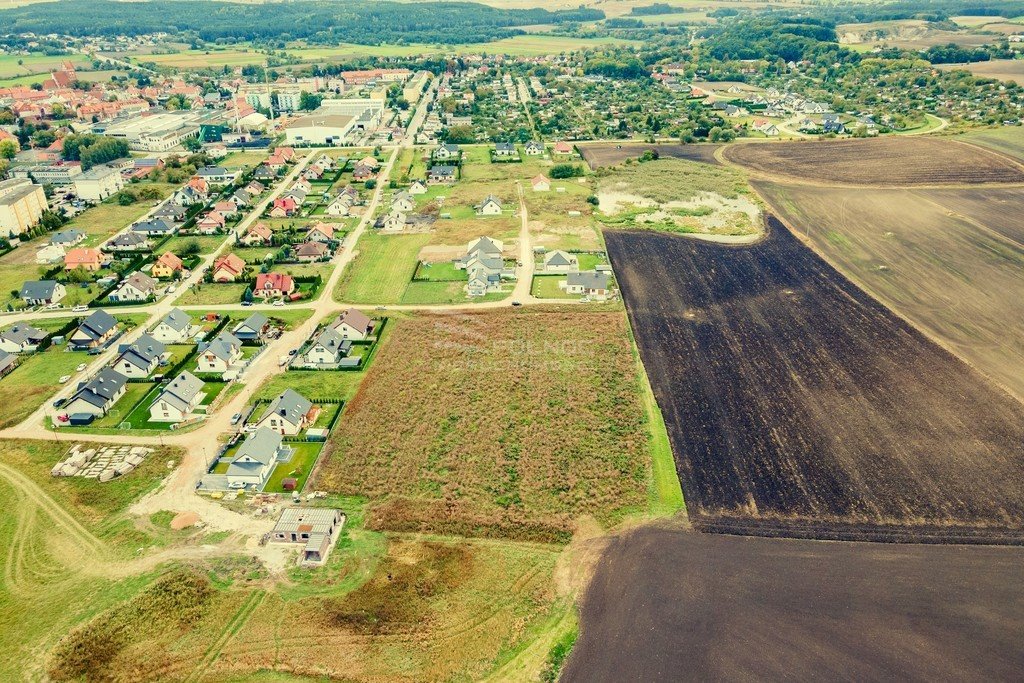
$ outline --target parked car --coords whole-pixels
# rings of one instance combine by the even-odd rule
[[[59,378],[59,384],[63,384],[68,382],[71,378],[71,375],[64,375]]]
[[[72,308],[72,312],[79,313],[89,311],[88,306],[84,305],[78,305]]]
[[[240,421],[242,417],[242,413],[235,413],[231,418],[230,423],[231,425],[235,425]]]
[[[513,300],[510,304],[514,307],[518,307],[522,305],[521,301],[517,300]]]
[[[284,301],[279,299],[280,300],[276,300],[273,304],[273,306],[278,307],[282,307],[286,304],[285,303]]]
[[[87,366],[85,363],[80,363],[76,368],[76,372],[81,372],[85,370]]]

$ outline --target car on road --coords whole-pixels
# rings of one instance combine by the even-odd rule
[[[59,378],[59,384],[63,384],[68,382],[71,378],[71,375],[64,375]]]
[[[514,307],[518,307],[522,305],[521,301],[517,300],[513,300],[510,304]]]
[[[253,302],[249,301],[245,301],[241,302],[241,304],[242,307],[249,307],[253,305]]]
[[[282,307],[286,304],[285,303],[284,301],[279,299],[275,301],[272,305],[276,307]]]
[[[244,482],[232,482],[228,484],[228,487],[232,489],[244,489],[246,485]]]
[[[231,417],[230,422],[231,425],[236,425],[240,421],[242,417],[242,413],[236,413]]]
[[[289,356],[294,356],[298,353],[298,349],[290,349],[288,353]]]
[[[80,363],[76,368],[76,372],[81,372],[85,370],[87,366],[85,363]]]
[[[79,313],[89,311],[88,306],[84,305],[78,305],[72,308],[72,312]]]
[[[63,397],[52,402],[52,407],[58,409],[62,407],[66,401]]]

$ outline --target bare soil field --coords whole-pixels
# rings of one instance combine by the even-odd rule
[[[727,160],[765,176],[771,180],[787,177],[814,183],[834,183],[877,186],[906,186],[1024,182],[1024,166],[1006,157],[974,146],[966,146],[950,138],[904,137],[886,137],[861,140],[830,140],[729,145],[723,152]]]
[[[940,190],[911,190],[823,187],[756,182],[755,187],[798,234],[805,235],[828,261],[877,299],[1024,400],[1024,240],[1024,189],[996,187]]]
[[[947,70],[964,70],[981,77],[1020,82],[1024,81],[1024,60],[1002,59],[996,59],[983,62],[977,62],[966,64],[943,64],[938,67]],[[1024,31],[1024,26],[1017,26],[1017,31]]]
[[[563,682],[676,681],[911,680],[1012,680],[1024,665],[1024,615],[1018,607],[1024,600],[1023,550],[1016,548],[974,548],[835,543],[709,535],[664,528],[644,528],[612,542],[582,603],[580,634],[561,678]]]
[[[615,142],[580,143],[578,147],[584,159],[592,170],[602,167],[614,166],[622,163],[628,158],[636,159],[646,150],[656,150],[661,158],[674,158],[716,165],[720,164],[714,153],[722,146],[717,144],[652,144],[624,141]]]
[[[603,524],[614,524],[628,513],[645,509],[650,473],[649,431],[641,399],[638,371],[621,311],[600,312],[507,310],[420,316],[394,321],[390,334],[328,445],[329,453],[315,488],[367,497],[373,502],[368,523],[376,529],[567,542],[579,516],[592,515]]]
[[[756,533],[808,535],[864,537],[874,528],[908,530],[900,540],[911,539],[918,528],[931,542],[973,536],[978,528],[990,530],[1006,542],[1019,541],[1024,523],[1024,407],[852,284],[790,234],[777,219],[768,218],[768,237],[750,247],[729,247],[657,233],[607,232],[606,242],[645,365],[667,425],[690,518],[696,527]]]

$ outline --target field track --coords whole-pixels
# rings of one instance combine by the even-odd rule
[[[967,680],[1015,680],[1024,664],[1024,613],[1018,608],[1024,601],[1024,550],[1019,548],[924,546],[833,543],[710,535],[671,529],[643,528],[612,541],[582,602],[580,634],[562,676],[562,682],[674,681]]]
[[[666,422],[690,517],[697,528],[763,535],[941,542],[962,541],[1018,542],[1024,530],[1024,407],[850,283],[798,241],[774,218],[768,219],[769,237],[751,247],[727,247],[663,234],[607,232],[606,245],[621,286],[642,357]]]
[[[946,137],[922,137],[890,137],[862,140],[852,139],[729,145],[723,151],[724,158],[770,180],[788,178],[813,183],[892,187],[960,185],[975,185],[989,183],[1024,183],[1024,166],[1008,156]]]

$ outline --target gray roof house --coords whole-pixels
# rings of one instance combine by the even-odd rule
[[[66,293],[65,285],[53,280],[45,280],[41,281],[25,281],[18,295],[30,306],[56,303],[63,299]]]
[[[0,350],[0,377],[6,376],[16,368],[18,363],[18,357],[15,355],[2,350]]]
[[[164,387],[162,391],[150,407],[150,420],[160,422],[180,422],[188,418],[201,403],[205,395],[203,391],[204,382],[187,371],[183,371]]]
[[[311,401],[291,389],[287,389],[273,400],[256,423],[258,428],[267,427],[283,435],[296,435],[311,423],[315,417],[314,407]]]
[[[83,231],[76,229],[70,229],[55,233],[50,240],[50,244],[58,245],[66,247],[76,245],[85,239],[86,235]]]
[[[345,339],[333,326],[327,326],[320,333],[303,355],[303,359],[307,365],[322,366],[337,366],[350,353],[352,344],[351,340]],[[354,359],[358,364],[358,359]]]
[[[157,286],[157,282],[151,277],[139,271],[137,271],[128,276],[115,291],[108,296],[110,300],[116,302],[142,302],[147,300],[156,294]]]
[[[173,201],[167,201],[152,212],[152,218],[162,218],[177,222],[185,220],[187,212],[187,208]]]
[[[106,243],[105,248],[112,251],[134,251],[146,249],[150,246],[149,240],[144,234],[134,231],[129,231],[116,236]]]
[[[74,348],[80,350],[98,347],[106,342],[116,334],[118,323],[116,319],[104,310],[96,310],[80,324],[69,340],[69,344]]]
[[[271,542],[300,544],[304,546],[300,560],[300,564],[311,565],[321,564],[326,560],[338,531],[344,526],[345,516],[340,510],[329,508],[287,508],[282,511],[281,516],[271,532]]]
[[[83,413],[98,416],[105,415],[125,392],[127,379],[118,372],[110,368],[104,368],[88,382],[80,384],[76,392],[63,407],[64,411],[70,415]]]
[[[586,271],[582,272],[569,273],[566,280],[558,284],[569,294],[578,294],[602,300],[606,299],[611,295],[610,284],[610,274],[603,272]]]
[[[139,234],[153,236],[162,236],[172,234],[176,231],[176,227],[174,223],[170,218],[162,217],[156,217],[143,221],[139,222],[131,226],[131,232]]]
[[[174,308],[155,326],[152,332],[152,336],[159,341],[166,343],[180,343],[187,340],[191,336],[192,326],[192,321],[189,315],[180,309]]]
[[[0,350],[9,353],[20,353],[32,350],[46,338],[47,334],[39,329],[27,324],[18,323],[0,332]]]
[[[229,488],[252,487],[258,489],[263,486],[278,461],[286,461],[290,458],[291,449],[283,443],[282,435],[269,428],[261,428],[248,437],[231,460],[226,473]]]
[[[263,338],[269,325],[269,320],[263,313],[255,312],[239,324],[232,330],[232,334],[238,339],[242,341],[258,341]]]
[[[148,377],[156,368],[166,352],[166,346],[148,334],[144,334],[133,343],[121,345],[119,349],[119,355],[112,365],[118,372],[127,377]]]
[[[214,340],[208,343],[200,344],[197,371],[202,372],[226,372],[241,359],[241,341],[226,331],[222,331]]]

